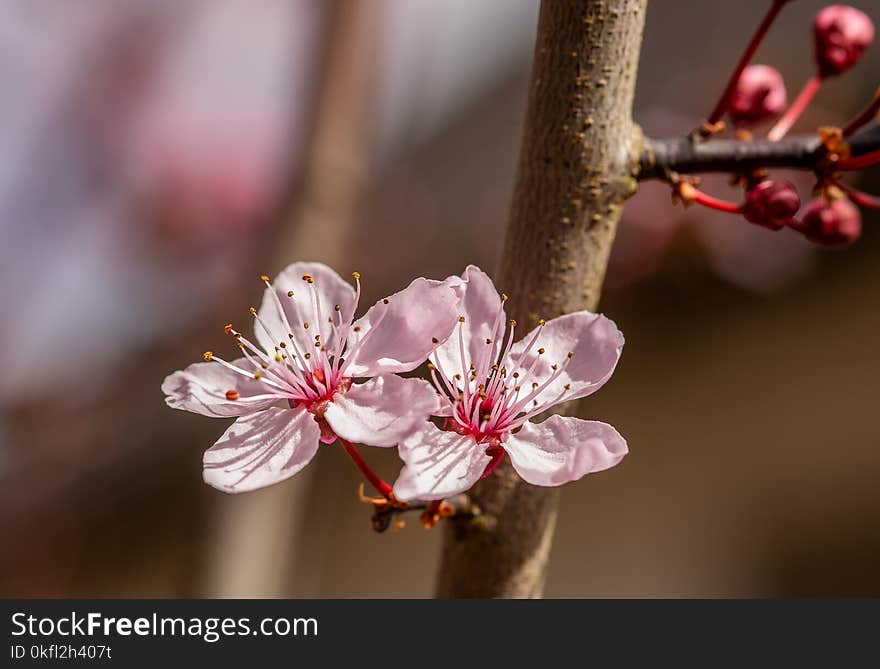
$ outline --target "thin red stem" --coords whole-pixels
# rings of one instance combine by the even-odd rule
[[[784,5],[791,0],[773,0],[771,5],[758,28],[752,37],[730,78],[725,89],[712,112],[707,120],[707,125],[715,125],[720,121],[726,111],[731,98],[744,69],[748,66],[762,41]]]
[[[696,203],[712,209],[729,213],[733,213],[737,214],[742,213],[742,205],[714,197],[694,188],[690,193],[691,200]]]
[[[880,90],[871,103],[858,115],[847,123],[843,128],[842,133],[845,138],[850,136],[865,125],[873,120],[877,116],[880,111]]]
[[[880,163],[880,150],[876,150],[858,156],[842,159],[837,163],[837,167],[841,170],[848,171],[858,170],[868,168]]]
[[[876,209],[880,209],[880,198],[869,194],[854,188],[837,180],[833,180],[834,185],[838,187],[847,194],[847,195],[855,204],[864,208]]]
[[[359,452],[356,446],[341,438],[337,437],[355,465],[367,480],[379,494],[389,500],[393,498],[393,491],[392,487],[377,475],[368,465]]]
[[[819,74],[814,74],[807,82],[795,100],[768,133],[767,138],[771,141],[779,141],[785,136],[809,105],[821,87],[823,80]]]

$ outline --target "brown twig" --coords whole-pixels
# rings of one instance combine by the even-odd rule
[[[641,153],[634,162],[634,176],[640,180],[666,179],[671,172],[682,174],[715,173],[745,173],[756,169],[775,168],[786,168],[813,171],[823,169],[828,156],[818,134],[790,138],[776,142],[761,140],[746,142],[730,139],[717,139],[710,142],[696,141],[689,137],[665,139],[645,139]],[[863,156],[880,149],[880,124],[876,124],[855,134],[848,142],[852,157]]]

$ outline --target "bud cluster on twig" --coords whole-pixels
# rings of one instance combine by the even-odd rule
[[[744,188],[744,199],[738,203],[716,198],[700,190],[698,178],[668,162],[662,166],[662,176],[672,184],[674,200],[687,205],[696,204],[740,216],[750,223],[772,230],[793,229],[820,246],[841,246],[851,243],[860,237],[862,227],[859,207],[875,208],[880,201],[841,182],[841,173],[868,168],[880,162],[880,145],[854,153],[850,140],[875,120],[880,108],[880,91],[863,111],[840,128],[821,127],[812,141],[780,144],[780,151],[774,151],[770,145],[780,143],[805,111],[825,80],[842,74],[857,64],[874,39],[874,24],[864,12],[849,6],[833,5],[821,10],[813,21],[813,38],[815,72],[789,105],[783,75],[772,66],[750,63],[759,45],[784,7],[795,0],[772,0],[771,5],[736,66],[721,97],[706,121],[688,139],[689,147],[672,147],[665,157],[675,154],[690,154],[691,162],[698,163],[697,154],[710,155],[729,166],[735,182]],[[815,198],[802,209],[799,194],[792,182],[769,178],[766,168],[783,164],[788,156],[792,167],[811,168],[816,174]],[[708,152],[698,148],[726,130],[725,115],[734,129],[737,143],[753,145],[753,150]],[[657,177],[659,157],[650,150],[648,155],[642,157],[640,168]],[[775,123],[763,139],[756,138],[756,128],[774,119]],[[774,161],[760,166],[762,154]],[[660,143],[648,141],[649,148],[660,148]],[[740,159],[753,154],[748,162]]]

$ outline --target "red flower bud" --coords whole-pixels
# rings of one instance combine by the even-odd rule
[[[802,233],[811,241],[824,246],[845,246],[857,240],[860,236],[862,227],[860,209],[847,199],[838,199],[829,204],[823,200],[817,199],[809,203],[805,209],[801,221],[791,226]]]
[[[815,54],[820,76],[824,77],[838,75],[856,64],[873,39],[875,30],[871,19],[863,12],[850,6],[840,5],[832,5],[819,12],[814,21],[814,36]]]
[[[731,96],[728,112],[734,125],[743,128],[756,126],[783,112],[787,105],[787,96],[782,76],[775,68],[764,65],[751,65],[743,71]]]
[[[774,230],[778,230],[790,223],[800,207],[800,200],[796,188],[791,182],[784,180],[777,181],[771,180],[764,180],[746,192],[746,199],[742,208],[743,216],[750,222]]]

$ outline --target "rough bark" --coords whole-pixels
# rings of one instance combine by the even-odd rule
[[[630,118],[647,0],[544,0],[541,6],[524,137],[503,257],[496,276],[498,288],[509,294],[508,315],[526,325],[567,312],[597,307],[604,275],[624,199],[636,189],[629,165],[641,151],[639,133]],[[538,597],[542,594],[546,566],[556,520],[558,491],[524,484],[507,463],[473,489],[472,497],[483,513],[476,518],[447,523],[436,595],[443,597]]]

